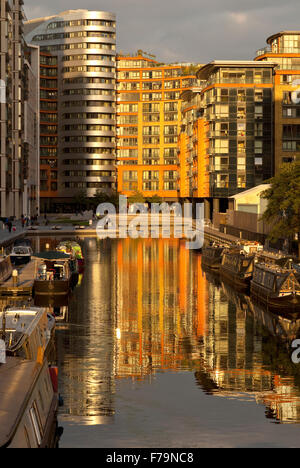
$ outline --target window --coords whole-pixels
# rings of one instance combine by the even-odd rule
[[[34,433],[36,438],[37,443],[40,447],[42,440],[42,428],[39,414],[36,402],[34,401],[32,406],[29,412],[32,424],[34,429]]]

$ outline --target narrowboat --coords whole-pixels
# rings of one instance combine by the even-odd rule
[[[208,267],[211,269],[215,270],[219,270],[222,261],[222,257],[224,253],[227,248],[228,247],[216,244],[211,244],[213,245],[205,246],[202,249],[202,262],[203,266]]]
[[[0,315],[0,393],[2,397],[0,401],[0,448],[57,448],[62,429],[57,425],[57,413],[59,402],[57,374],[57,368],[49,367],[49,349],[54,327],[53,318],[48,315],[45,309],[30,308],[6,308]]]
[[[231,250],[224,252],[220,269],[221,276],[232,283],[236,287],[245,291],[249,289],[251,280],[253,275],[254,265],[257,252],[263,249],[262,245],[255,243],[249,243],[238,246]]]
[[[71,256],[62,252],[52,251],[48,251],[33,255],[36,262],[37,275],[34,281],[34,295],[63,296],[69,294],[72,286],[72,273],[70,265]]]
[[[0,258],[0,283],[2,283],[6,281],[12,276],[13,268],[10,257],[8,256],[6,257],[4,257]]]
[[[37,360],[41,352],[43,356],[46,355],[50,358],[50,352],[52,349],[55,325],[55,319],[48,313],[45,308],[30,307],[19,308],[21,307],[5,307],[0,314],[0,339],[5,342],[7,356],[20,357],[30,360]]]
[[[30,262],[33,254],[32,248],[29,246],[14,246],[10,255],[11,264],[17,266],[26,264]]]
[[[0,393],[3,397],[0,400],[0,448],[57,448],[62,431],[58,426],[57,421],[57,416],[59,399],[55,380],[54,373],[50,371],[46,359],[42,364],[35,361],[22,359],[21,357],[7,357],[4,364],[0,364]]]
[[[279,312],[285,310],[291,312],[300,312],[300,278],[296,269],[294,267],[291,259],[289,266],[283,268],[277,265],[271,265],[260,263],[256,263],[254,267],[253,278],[251,282],[251,297],[266,304],[268,306],[275,309]]]
[[[84,258],[81,247],[77,242],[73,241],[63,241],[58,245],[57,250],[63,252],[72,256],[77,260],[78,268],[78,272],[82,274],[84,267]]]

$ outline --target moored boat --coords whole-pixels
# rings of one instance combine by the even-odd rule
[[[211,244],[213,245],[204,246],[202,249],[202,264],[205,266],[210,268],[214,270],[219,270],[222,261],[222,257],[224,253],[227,248],[228,247],[216,244]]]
[[[293,263],[291,260],[289,265],[285,267],[281,267],[277,265],[271,265],[260,263],[256,263],[254,268],[253,277],[251,284],[251,297],[254,297],[256,300],[261,301],[270,307],[281,311],[285,310],[291,312],[300,311],[300,278],[298,275],[297,270],[293,267]]]
[[[52,296],[61,295],[68,295],[72,286],[72,272],[70,266],[71,256],[62,252],[52,251],[47,251],[35,255],[34,258],[37,265],[37,274],[34,283],[34,295],[48,295]]]
[[[13,269],[11,261],[9,256],[5,257],[0,258],[0,283],[2,283],[8,280],[12,275]]]
[[[45,308],[29,307],[19,308],[21,307],[6,307],[0,314],[0,337],[5,343],[7,356],[20,357],[32,360],[37,360],[39,356],[47,355],[49,358],[52,347],[53,336],[54,337],[55,322],[54,318],[49,314]]]
[[[57,415],[59,398],[55,384],[51,379],[47,359],[41,364],[37,362],[14,357],[7,357],[5,363],[0,365],[0,393],[4,396],[0,400],[0,448],[57,448],[62,429],[57,427]]]
[[[47,314],[46,309],[42,309],[30,307],[24,309],[16,307],[4,309],[0,316],[0,393],[3,397],[0,401],[0,448],[52,448],[57,447],[61,432],[57,424],[57,414],[59,398],[57,384],[57,369],[49,366],[49,351],[52,340],[55,320]]]
[[[222,257],[222,262],[220,268],[220,274],[226,279],[232,282],[234,286],[245,291],[249,288],[253,273],[255,260],[257,252],[263,248],[259,243],[245,243],[225,252]]]
[[[70,255],[76,259],[78,267],[78,272],[82,274],[84,267],[84,258],[81,247],[77,242],[73,241],[63,241],[58,245],[57,250],[65,253]]]
[[[32,248],[29,246],[25,246],[20,245],[20,246],[14,246],[10,255],[10,259],[12,264],[17,266],[18,265],[23,265],[29,263],[33,254]]]

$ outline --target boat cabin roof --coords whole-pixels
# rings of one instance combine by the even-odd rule
[[[14,435],[23,416],[28,397],[41,369],[40,365],[33,361],[26,361],[19,358],[11,357],[7,357],[6,364],[0,365],[0,448],[9,445]]]
[[[15,254],[21,255],[23,254],[27,254],[31,252],[32,252],[32,250],[30,246],[15,246],[14,248],[13,246],[12,253]]]
[[[43,252],[34,254],[34,258],[40,259],[48,261],[52,261],[63,260],[67,261],[68,260],[71,258],[69,254],[65,254],[64,252],[56,251],[45,251],[47,252]]]
[[[13,309],[9,309],[4,312],[0,312],[0,338],[1,338],[3,327],[3,317],[5,313],[5,334],[7,351],[17,350],[20,344],[21,347],[24,337],[29,337],[39,323],[43,324],[46,330],[48,322],[46,309],[42,308],[21,309],[15,308]]]

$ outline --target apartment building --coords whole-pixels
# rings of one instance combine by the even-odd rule
[[[195,75],[201,84],[201,90],[197,89],[183,96],[184,100],[183,108],[186,115],[180,139],[180,161],[185,167],[179,182],[183,188],[183,195],[190,198],[199,198],[206,201],[207,218],[213,207],[216,212],[226,210],[229,197],[244,190],[256,186],[273,175],[273,72],[275,64],[270,62],[242,61],[214,61],[200,68]]]
[[[55,205],[55,201],[58,195],[58,74],[57,57],[48,52],[40,52],[40,200],[42,212],[52,212]]]
[[[41,176],[42,180],[41,191],[44,207],[50,209],[67,209],[72,207],[75,198],[81,194],[92,198],[98,190],[110,192],[116,188],[116,171],[115,167],[116,151],[115,91],[116,83],[115,57],[116,53],[116,19],[114,14],[106,12],[82,10],[70,10],[54,16],[36,19],[26,22],[26,41],[40,46],[42,67],[41,88],[42,119],[41,130]]]
[[[191,66],[162,64],[140,52],[134,56],[117,56],[117,153],[118,175],[118,191],[128,196],[138,192],[142,193],[146,198],[157,196],[169,202],[176,201],[179,196],[177,189],[178,166],[177,145],[181,116],[181,101],[180,96],[182,91],[191,87],[195,79]]]
[[[178,143],[178,156],[179,160],[178,175],[178,191],[182,199],[196,199],[210,196],[209,187],[209,173],[208,169],[209,163],[208,144],[209,142],[208,137],[209,123],[203,118],[201,110],[201,94],[202,90],[205,86],[205,82],[198,81],[197,86],[183,92],[181,96],[182,102],[182,115],[181,128]]]
[[[37,164],[38,154],[36,150],[35,139],[37,137],[39,117],[38,92],[39,72],[38,53],[37,49],[27,47],[24,40],[23,29],[25,17],[22,0],[14,0],[8,1],[0,0],[0,11],[1,32],[0,51],[1,95],[0,105],[1,119],[0,127],[1,135],[1,141],[0,156],[1,160],[0,191],[1,217],[13,216],[20,219],[21,214],[35,215],[39,211],[38,200],[38,181]]]
[[[299,97],[300,87],[300,31],[283,31],[273,35],[267,39],[268,46],[257,51],[255,60],[259,62],[272,62],[277,64],[275,69],[274,84],[274,152],[275,172],[278,172],[282,163],[290,162],[300,155],[300,101]]]
[[[37,216],[40,212],[40,158],[39,137],[40,127],[39,129],[40,117],[39,113],[40,105],[40,55],[39,46],[25,45],[25,57],[24,68],[25,78],[24,101],[24,122],[23,145],[23,155],[21,169],[21,173],[23,180],[23,205],[22,214],[30,216]]]

